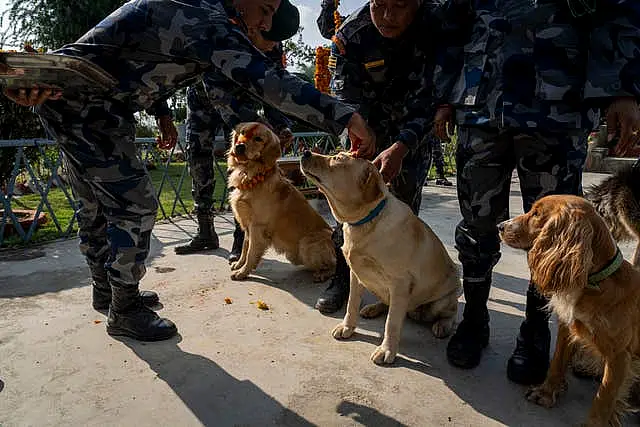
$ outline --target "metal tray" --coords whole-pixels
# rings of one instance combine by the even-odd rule
[[[21,74],[17,75],[9,75],[0,73],[0,85],[9,88],[28,88],[34,85],[45,88],[51,87],[66,90],[94,90],[107,91],[115,87],[118,82],[112,76],[96,65],[82,58],[51,54],[38,54],[18,52],[0,52],[0,62],[7,65]]]

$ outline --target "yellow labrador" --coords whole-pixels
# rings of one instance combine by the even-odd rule
[[[325,156],[305,152],[301,162],[301,168],[304,174],[313,181],[326,196],[335,218],[343,224],[344,236],[343,252],[351,270],[350,292],[346,314],[343,321],[332,332],[336,339],[349,338],[355,331],[361,299],[365,288],[372,292],[382,303],[362,309],[369,313],[388,311],[383,342],[371,355],[372,361],[378,364],[392,363],[398,351],[403,322],[406,315],[432,323],[432,333],[442,339],[450,334],[456,317],[460,285],[457,269],[442,243],[429,227],[413,214],[409,207],[390,193],[379,172],[371,162],[353,157],[346,153],[341,153],[335,156]]]

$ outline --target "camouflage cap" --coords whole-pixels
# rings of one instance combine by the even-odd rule
[[[289,0],[282,0],[280,6],[273,16],[271,30],[262,33],[264,38],[271,41],[283,41],[292,37],[297,33],[300,23],[300,16],[298,8],[292,4],[291,4]]]

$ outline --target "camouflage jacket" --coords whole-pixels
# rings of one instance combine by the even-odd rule
[[[453,87],[449,100],[457,109],[458,124],[500,127],[518,127],[554,129],[592,129],[597,123],[599,111],[612,97],[640,95],[640,3],[636,0],[598,0],[597,12],[590,14],[575,13],[574,5],[580,3],[568,0],[449,0],[451,3],[465,4],[468,15],[449,23],[468,38],[460,57],[458,73],[451,73],[451,68],[437,79],[441,87],[437,91],[446,92],[445,87]]]
[[[321,7],[321,11],[319,16],[317,20],[317,25],[320,32],[323,37],[330,40],[335,34],[335,28],[334,13],[336,10],[335,4],[335,0],[322,0]],[[344,22],[347,17],[341,15],[341,22]]]
[[[216,80],[210,79],[207,84],[213,85],[210,90],[206,90],[205,86],[201,80],[190,86],[187,92],[187,103],[190,109],[199,108],[215,109],[228,127],[233,128],[242,122],[261,121],[270,124],[276,132],[292,126],[292,121],[275,108],[265,105],[240,86],[220,73],[217,73]],[[266,53],[267,58],[282,68],[282,43],[271,52]],[[259,114],[261,109],[264,114]]]
[[[434,62],[434,42],[439,26],[435,19],[435,9],[437,5],[424,3],[411,25],[401,39],[395,40],[383,38],[372,22],[368,4],[350,15],[337,32],[331,47],[330,67],[332,71],[331,90],[340,100],[359,105],[359,110],[376,133],[380,148],[396,141],[401,141],[410,149],[415,149],[432,126],[434,104],[432,79]]]
[[[210,91],[216,86],[207,82],[216,80],[219,72],[266,103],[316,127],[338,134],[343,131],[355,108],[319,92],[311,85],[290,74],[270,61],[253,46],[240,27],[244,27],[242,20],[229,5],[221,0],[131,0],[115,11],[77,41],[56,51],[59,54],[82,57],[98,65],[115,77],[118,82],[117,88],[106,98],[122,102],[133,111],[151,108],[156,103],[171,96],[178,88],[187,86],[201,77]]]
[[[262,103],[259,99],[239,86],[234,82],[219,74],[221,83],[212,88],[209,92],[212,104],[219,113],[227,125],[232,128],[241,122],[256,121],[260,121],[265,122],[271,125],[277,133],[286,128],[291,128],[293,124],[291,120],[283,113],[267,104]],[[269,59],[281,69],[285,69],[282,62],[283,52],[281,43],[277,48],[265,54]],[[211,80],[208,84],[212,84]],[[262,114],[258,113],[262,110]]]

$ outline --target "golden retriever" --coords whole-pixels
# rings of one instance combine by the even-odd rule
[[[502,223],[498,227],[502,241],[513,248],[528,250],[528,261],[533,281],[550,300],[550,306],[559,318],[558,337],[554,356],[544,384],[528,390],[528,399],[548,408],[555,405],[559,393],[566,388],[565,373],[578,344],[585,346],[604,360],[604,373],[600,386],[589,413],[587,426],[620,425],[619,414],[625,408],[630,389],[638,373],[640,350],[640,273],[621,257],[615,241],[604,220],[598,215],[590,202],[579,196],[546,196],[535,203],[528,213]]]
[[[361,299],[365,288],[372,292],[381,302],[362,309],[370,316],[388,310],[383,342],[371,355],[371,359],[375,364],[392,363],[398,351],[404,317],[409,313],[410,317],[432,322],[432,333],[442,339],[450,334],[456,317],[460,287],[457,269],[442,243],[428,226],[412,213],[409,207],[392,195],[384,183],[381,174],[371,162],[343,153],[333,156],[319,155],[306,151],[301,161],[301,167],[304,174],[313,181],[326,196],[334,217],[343,224],[344,236],[343,252],[351,270],[350,291],[345,318],[333,331],[332,335],[337,339],[349,338],[355,331]]]
[[[242,123],[232,133],[232,143],[228,157],[228,166],[231,171],[228,184],[233,190],[230,195],[230,203],[235,217],[246,234],[240,259],[231,266],[233,280],[243,280],[256,268],[268,248],[272,247],[279,253],[283,253],[293,265],[303,265],[314,273],[315,281],[324,281],[334,274],[336,262],[335,248],[331,238],[332,230],[320,215],[310,206],[301,192],[285,179],[277,165],[277,160],[281,155],[281,147],[277,136],[265,124],[255,123]]]

